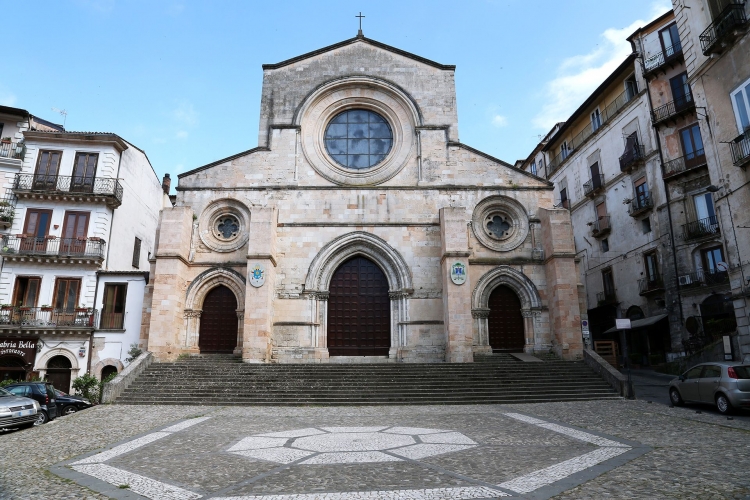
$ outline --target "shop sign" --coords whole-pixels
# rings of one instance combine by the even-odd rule
[[[37,339],[26,339],[0,338],[0,356],[4,356],[13,355],[22,357],[27,364],[33,364],[35,360],[37,351]]]

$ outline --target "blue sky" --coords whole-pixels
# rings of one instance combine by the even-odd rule
[[[263,63],[274,63],[357,35],[357,13],[362,10],[365,36],[445,64],[455,64],[460,141],[510,162],[525,157],[554,122],[564,120],[631,50],[624,37],[671,7],[669,0],[574,0],[394,1],[388,0],[279,2],[214,0],[203,2],[180,0],[61,0],[54,2],[13,2],[13,23],[7,17],[2,29],[6,46],[0,89],[0,103],[23,108],[38,116],[58,123],[64,119],[51,108],[67,110],[67,130],[112,131],[145,150],[158,174],[177,174],[256,146]]]

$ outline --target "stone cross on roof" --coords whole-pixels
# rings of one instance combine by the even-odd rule
[[[359,19],[359,24],[358,37],[363,37],[362,26],[362,18],[366,17],[361,14],[361,10],[359,13],[360,14],[354,17],[360,18]]]

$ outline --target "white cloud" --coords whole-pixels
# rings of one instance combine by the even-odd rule
[[[185,139],[187,138],[189,134],[187,131],[183,130],[179,130],[176,134],[176,138],[181,139]]]
[[[199,121],[197,112],[192,104],[187,102],[181,102],[173,112],[173,116],[176,121],[182,125],[188,127],[192,127],[197,126]]]
[[[555,123],[566,120],[570,115],[623,61],[633,50],[626,38],[638,28],[643,26],[672,8],[670,0],[658,0],[652,4],[649,20],[638,20],[623,28],[610,28],[601,33],[602,40],[598,47],[588,54],[577,55],[566,59],[559,65],[557,72],[558,76],[547,83],[545,87],[546,98],[541,111],[533,118],[533,124],[540,129],[549,130]]]
[[[497,114],[492,117],[492,118],[491,122],[493,126],[499,128],[504,127],[508,125],[508,121],[507,117]]]

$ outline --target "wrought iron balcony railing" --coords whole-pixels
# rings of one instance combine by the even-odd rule
[[[101,312],[101,317],[99,329],[124,329],[124,318],[125,314],[123,313]]]
[[[690,154],[667,162],[662,165],[663,180],[683,173],[702,166],[706,165],[705,149],[700,149]]]
[[[729,283],[729,277],[728,272],[710,271],[699,270],[695,272],[681,275],[678,278],[678,283],[681,288],[690,288],[704,286],[715,286],[727,284]]]
[[[597,237],[602,237],[611,232],[610,216],[601,216],[593,223],[592,232],[592,236]]]
[[[2,142],[0,145],[0,159],[5,158],[23,160],[25,156],[26,147],[24,143],[20,142]]]
[[[733,165],[739,167],[744,166],[750,163],[750,129],[733,140],[730,145],[732,155]]]
[[[609,291],[599,292],[597,294],[597,301],[599,306],[603,305],[612,304],[617,304],[617,299],[616,292],[613,290]]]
[[[596,193],[604,187],[605,183],[603,174],[596,175],[592,175],[592,179],[583,184],[583,187],[585,195],[588,196],[592,195]]]
[[[56,328],[60,327],[95,328],[98,316],[98,311],[93,309],[86,308],[64,309],[57,309],[49,307],[3,307],[0,311],[0,325],[26,326],[36,328]]]
[[[634,217],[646,212],[653,208],[653,201],[650,193],[644,193],[639,195],[631,201],[629,211],[629,215]]]
[[[683,238],[686,240],[720,234],[720,227],[716,216],[710,217],[690,222],[684,225],[683,226]]]
[[[628,148],[624,153],[619,159],[621,171],[625,171],[633,167],[644,160],[646,156],[645,151],[645,147],[637,144],[635,144],[632,148]]]
[[[61,194],[86,194],[113,198],[118,205],[122,202],[123,188],[117,179],[112,178],[52,175],[40,174],[17,174],[13,186],[15,192],[41,192]]]
[[[640,295],[643,295],[664,289],[664,284],[663,279],[657,272],[655,275],[645,278],[638,280],[639,286],[639,291]]]
[[[653,116],[652,116],[654,125],[662,123],[677,117],[694,108],[695,106],[694,100],[691,92],[687,92],[686,94],[678,97],[674,100],[660,107],[653,110]]]
[[[53,237],[46,237],[42,238],[32,237],[3,235],[0,239],[2,243],[0,253],[5,256],[15,255],[36,256],[61,257],[104,259],[105,255],[105,242],[99,238],[77,239],[65,239]]]
[[[11,226],[14,219],[17,199],[12,193],[6,191],[6,195],[2,198],[0,198],[0,227],[7,228]]]
[[[699,37],[703,53],[707,56],[715,52],[721,52],[726,44],[734,40],[738,32],[745,28],[748,21],[745,11],[745,7],[744,2],[734,2],[727,7]]]
[[[682,57],[683,56],[681,42],[679,40],[671,46],[666,48],[666,50],[655,55],[646,60],[644,64],[645,68],[645,74],[647,75],[653,73],[663,66]]]

